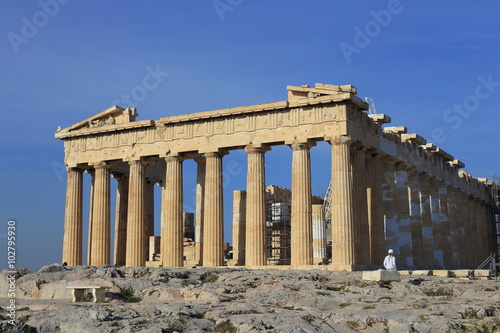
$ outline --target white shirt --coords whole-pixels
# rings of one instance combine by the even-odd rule
[[[395,256],[391,255],[387,255],[384,260],[383,264],[386,270],[396,270],[396,265]]]

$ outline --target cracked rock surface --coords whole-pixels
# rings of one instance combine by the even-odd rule
[[[91,266],[65,267],[55,264],[44,267],[36,274],[19,268],[16,278],[16,321],[11,321],[6,307],[10,299],[0,297],[0,332],[69,332],[73,333],[140,332],[419,332],[500,332],[500,280],[475,280],[428,276],[402,276],[401,282],[362,281],[362,272],[339,272],[316,270],[251,270],[243,268],[128,268],[109,266]],[[93,303],[86,298],[72,304],[67,287],[76,285],[109,286],[104,303]],[[0,282],[0,296],[5,297],[8,291],[7,272],[3,271]]]

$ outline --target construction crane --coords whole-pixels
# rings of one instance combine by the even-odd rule
[[[365,97],[365,101],[369,104],[369,108],[368,113],[371,114],[375,114],[377,113],[375,108],[375,104],[374,103],[373,98]]]

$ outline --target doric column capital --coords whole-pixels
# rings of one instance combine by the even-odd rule
[[[101,162],[89,163],[89,167],[90,165],[94,170],[101,169],[109,169],[115,164],[113,163],[103,161]]]
[[[293,151],[304,150],[308,150],[312,147],[316,145],[316,143],[311,142],[301,143],[297,142],[289,145],[290,147]]]
[[[351,136],[347,135],[340,135],[342,136],[337,136],[332,138],[329,142],[332,145],[351,145],[353,142]]]
[[[221,158],[225,155],[228,155],[229,153],[228,151],[223,149],[219,149],[219,151],[215,152],[209,152],[204,154],[205,156],[205,158]]]
[[[264,153],[270,150],[272,148],[267,145],[260,145],[260,146],[249,144],[244,149],[247,154],[258,153]]]
[[[81,168],[77,167],[71,167],[67,166],[66,169],[66,170],[68,173],[71,172],[82,172],[85,171]]]
[[[145,162],[139,159],[140,160],[129,160],[128,162],[129,166],[141,166],[145,165]]]
[[[177,162],[181,162],[185,160],[184,159],[182,156],[167,156],[165,159],[167,163]]]

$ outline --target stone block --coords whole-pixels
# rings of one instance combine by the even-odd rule
[[[412,275],[418,275],[431,276],[433,275],[433,271],[429,270],[414,270],[413,272],[412,270]]]
[[[443,277],[453,277],[454,275],[451,271],[445,270],[434,270],[433,273],[434,276]]]
[[[401,279],[401,275],[398,271],[394,270],[386,270],[378,269],[380,270],[372,271],[364,271],[363,274],[363,280],[380,281],[400,281]]]
[[[474,270],[473,273],[475,277],[490,277],[490,271],[488,270]]]
[[[463,269],[465,270],[454,270],[453,273],[455,277],[460,278],[468,277],[473,275],[473,272],[471,270],[467,270]]]

